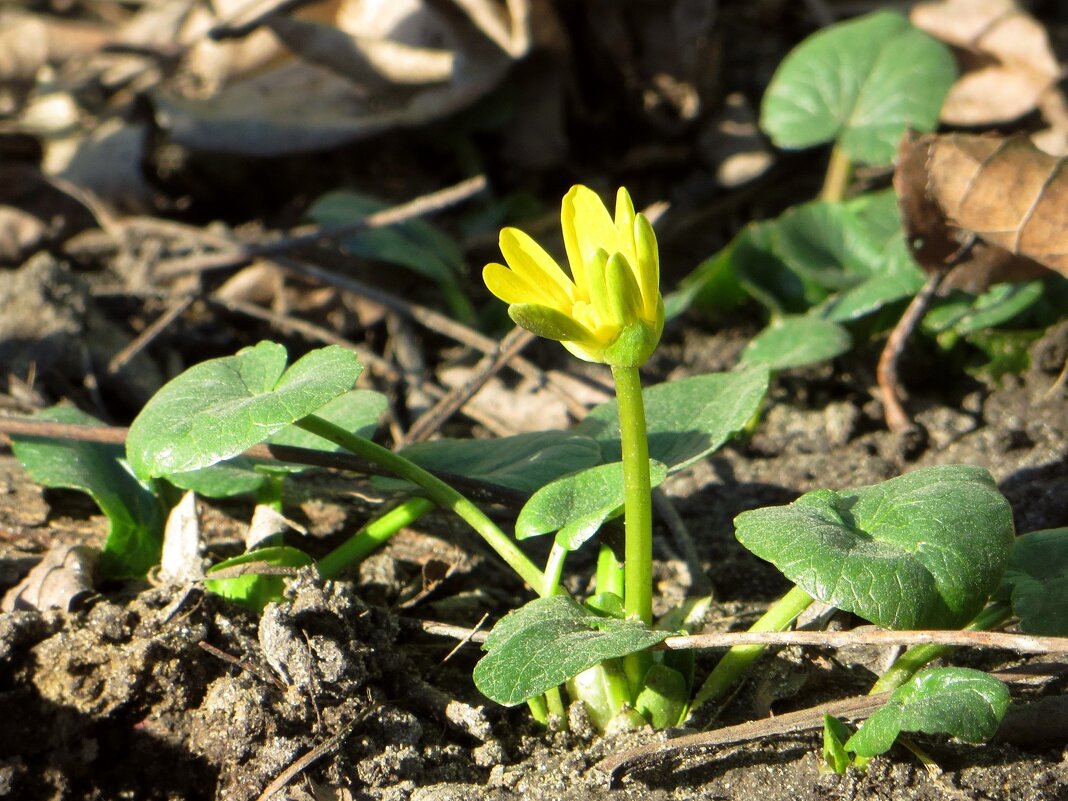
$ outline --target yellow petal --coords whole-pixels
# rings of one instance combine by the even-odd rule
[[[638,214],[634,225],[637,259],[638,281],[644,304],[644,315],[647,320],[656,320],[660,303],[660,274],[658,248],[654,230],[651,224],[644,215]]]
[[[607,209],[596,193],[584,186],[576,185],[565,195],[562,205],[561,219],[566,251],[574,279],[580,295],[588,297],[589,287],[587,267],[599,248],[612,253],[620,250],[620,236]]]
[[[500,248],[505,259],[512,270],[530,284],[541,288],[552,301],[552,304],[564,310],[570,303],[570,295],[574,286],[553,258],[527,234],[515,228],[506,228],[501,231],[499,240]]]
[[[632,266],[637,266],[637,254],[635,244],[635,213],[633,203],[629,194],[624,187],[620,187],[617,192],[615,212],[615,226],[620,235],[622,246],[622,252]]]
[[[501,300],[509,304],[538,302],[543,296],[541,292],[520,276],[503,265],[496,263],[486,264],[483,270],[483,279],[490,292]]]

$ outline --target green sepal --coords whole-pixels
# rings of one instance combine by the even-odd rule
[[[539,336],[556,341],[576,342],[584,345],[593,342],[593,333],[569,316],[553,308],[537,304],[513,304],[508,307],[509,316],[517,325]]]
[[[655,326],[643,321],[635,321],[626,325],[613,343],[603,350],[603,362],[614,367],[629,368],[640,367],[649,359],[659,342],[663,327],[662,300],[660,304],[661,310]]]

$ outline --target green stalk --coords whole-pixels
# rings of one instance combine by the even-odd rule
[[[652,625],[652,502],[645,414],[638,367],[613,367],[612,371],[616,387],[624,479],[625,547],[624,570],[624,608],[628,617],[638,619],[647,625]]]
[[[840,145],[836,144],[832,149],[819,199],[826,202],[838,202],[844,198],[851,179],[852,169],[852,164],[849,158],[841,149]]]
[[[557,718],[560,726],[563,730],[567,730],[568,724],[568,719],[567,714],[559,687],[554,687],[545,693],[545,698],[548,714]]]
[[[414,497],[407,500],[376,519],[370,521],[345,542],[318,561],[316,565],[319,575],[325,579],[335,578],[349,565],[357,563],[378,548],[400,530],[418,520],[433,508],[433,502],[421,497]]]
[[[877,681],[869,691],[870,695],[895,690],[910,679],[920,670],[931,661],[946,656],[956,650],[955,646],[941,645],[916,645],[906,650]],[[985,631],[993,628],[1008,619],[1012,615],[1010,605],[1003,603],[994,603],[984,609],[964,630],[971,631]]]
[[[722,658],[705,681],[692,703],[691,710],[695,710],[707,702],[721,698],[735,681],[739,679],[749,667],[765,651],[765,646],[759,645],[733,646]],[[765,632],[784,631],[812,602],[813,598],[795,585],[790,591],[772,605],[750,628],[749,632]]]
[[[421,487],[432,502],[454,512],[472,527],[522,579],[541,595],[545,589],[545,575],[518,547],[508,536],[473,503],[449,485],[417,465],[385,448],[314,415],[310,415],[298,421],[296,425],[372,462]]]
[[[545,597],[561,591],[561,582],[565,561],[569,551],[554,541],[544,571],[544,586],[540,594]]]
[[[624,593],[623,570],[613,551],[609,546],[602,544],[599,551],[596,570],[595,583],[595,594],[612,593],[623,599]]]

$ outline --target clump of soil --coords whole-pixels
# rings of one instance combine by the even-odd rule
[[[512,594],[491,558],[472,558],[429,596],[435,603],[392,609],[419,571],[401,537],[360,572],[376,582],[344,581],[324,584],[304,575],[291,583],[286,602],[270,606],[260,618],[196,588],[113,586],[75,612],[18,611],[0,614],[0,796],[22,799],[257,799],[278,780],[276,799],[642,799],[1003,799],[1049,801],[1068,796],[1068,754],[1062,741],[972,746],[922,739],[943,772],[933,777],[903,751],[876,760],[865,774],[820,776],[817,734],[794,735],[735,746],[632,773],[615,790],[594,766],[599,759],[665,735],[645,731],[603,738],[592,734],[575,708],[571,733],[543,732],[524,713],[485,705],[469,680],[478,649],[468,644],[445,662],[454,644],[425,635],[404,617],[421,613],[471,626],[479,613],[503,614],[501,597]],[[777,573],[742,550],[731,536],[731,519],[744,509],[787,502],[815,486],[844,487],[877,482],[917,466],[955,462],[990,468],[1012,504],[1019,532],[1068,525],[1068,422],[1065,387],[1055,383],[1068,351],[1068,325],[1061,325],[1032,346],[1030,371],[992,391],[977,384],[945,402],[930,387],[915,388],[910,404],[928,435],[919,449],[884,431],[860,354],[834,366],[781,375],[758,434],[726,449],[666,487],[692,534],[717,594],[714,625],[740,628],[785,587]],[[753,679],[718,716],[721,724],[809,705],[824,695],[862,693],[883,653],[866,660],[828,652],[785,653],[765,660]],[[0,529],[10,532],[0,555],[0,579],[9,587],[29,568],[32,555],[61,537],[98,538],[104,526],[68,493],[41,493],[7,462],[0,497]],[[665,532],[661,532],[658,571],[665,596],[681,597],[686,576]],[[690,370],[705,357],[710,339],[693,335],[680,348],[678,362]],[[1018,663],[1010,653],[974,657],[988,667]],[[449,532],[445,517],[430,516],[422,528]]]

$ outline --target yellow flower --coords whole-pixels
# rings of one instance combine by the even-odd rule
[[[649,220],[636,212],[625,188],[618,189],[614,220],[596,193],[584,186],[573,186],[562,200],[561,219],[565,248],[571,272],[570,278],[550,255],[529,236],[516,228],[504,228],[500,235],[500,247],[507,265],[492,263],[485,266],[482,277],[492,294],[509,304],[509,315],[518,325],[538,335],[561,342],[571,353],[585,360],[621,367],[638,367],[646,361],[657,345],[664,325],[664,307],[659,288],[659,259],[655,235]]]

